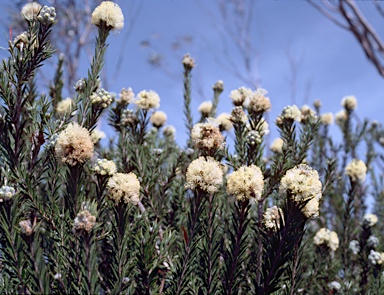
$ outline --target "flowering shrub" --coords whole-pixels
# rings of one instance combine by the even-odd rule
[[[269,126],[265,114],[272,106],[266,90],[241,87],[230,92],[234,110],[215,116],[224,84],[219,80],[213,87],[214,99],[199,105],[200,120],[194,120],[191,108],[191,75],[196,61],[188,54],[183,57],[184,116],[188,139],[185,149],[175,142],[176,128],[166,125],[167,115],[159,110],[161,97],[154,91],[141,90],[136,96],[131,88],[122,89],[119,98],[100,87],[100,77],[109,33],[124,28],[124,17],[119,6],[106,0],[93,11],[91,21],[98,29],[94,54],[87,77],[75,83],[76,94],[63,100],[62,59],[59,64],[48,96],[38,94],[35,79],[37,70],[55,53],[48,38],[57,21],[55,9],[32,2],[23,8],[21,14],[29,29],[9,44],[9,58],[1,63],[0,80],[0,294],[334,294],[384,294],[382,233],[384,228],[384,185],[380,149],[384,141],[384,131],[378,123],[355,120],[357,100],[351,95],[342,100],[343,110],[334,116],[342,135],[342,143],[335,142],[328,132],[334,115],[321,113],[321,102],[315,101],[313,110],[309,107],[286,106],[275,122],[281,137],[274,140],[269,151],[266,147]],[[106,135],[95,127],[104,113],[116,135],[107,148],[99,142]],[[367,210],[366,196],[373,198],[373,213]],[[227,139],[232,131],[234,140]]]

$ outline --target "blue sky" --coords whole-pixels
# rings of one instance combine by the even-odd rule
[[[288,51],[300,61],[300,65],[297,78],[297,91],[296,104],[300,106],[305,103],[311,104],[316,98],[323,102],[323,111],[335,113],[341,109],[340,102],[345,95],[355,95],[358,100],[358,113],[360,117],[368,117],[382,122],[382,112],[384,105],[383,80],[368,61],[352,34],[337,27],[304,1],[256,1],[254,7],[254,16],[252,22],[252,42],[256,50],[254,58],[261,87],[267,89],[272,103],[272,109],[269,116],[271,123],[285,105],[292,104],[290,80],[292,76],[287,55]],[[124,40],[126,27],[118,34],[110,36],[108,40],[110,44],[107,55],[106,74],[109,78],[108,91],[119,93],[122,87],[132,87],[135,93],[145,89],[157,91],[161,98],[161,109],[168,114],[168,122],[177,128],[177,140],[184,145],[185,135],[182,113],[182,67],[180,61],[183,54],[189,52],[195,59],[197,64],[193,74],[193,84],[199,87],[200,91],[194,88],[192,106],[195,111],[201,102],[212,97],[211,86],[218,80],[223,80],[225,87],[219,106],[219,111],[231,112],[229,92],[241,86],[248,86],[226,71],[217,61],[225,64],[226,60],[222,54],[222,45],[215,26],[220,27],[221,23],[209,11],[218,11],[214,0],[209,1],[175,0],[144,0],[132,32],[127,40]],[[176,78],[170,78],[160,69],[155,68],[146,61],[152,49],[144,48],[139,44],[144,40],[150,40],[155,49],[165,57],[167,66]],[[370,1],[359,1],[359,5],[375,26],[383,31],[382,20],[376,14]],[[193,42],[177,51],[170,51],[170,44],[179,37],[187,34],[193,37]],[[117,61],[117,56],[125,42],[124,59],[117,79],[112,78]],[[132,1],[121,0],[117,2],[122,8],[127,22],[132,14]],[[229,54],[234,61],[241,66],[241,58],[229,42]],[[80,76],[85,76],[88,65],[85,58]],[[8,0],[0,0],[0,4],[9,6],[12,2]],[[7,10],[3,9],[0,13],[2,20],[6,17]],[[101,128],[105,129],[107,123],[104,119]],[[6,41],[4,37],[0,45],[5,47]],[[278,135],[272,130],[272,137]],[[57,16],[60,20],[60,10]]]

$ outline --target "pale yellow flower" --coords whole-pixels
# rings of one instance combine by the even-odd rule
[[[316,234],[314,238],[314,244],[320,246],[320,245],[324,245],[331,249],[332,251],[336,251],[339,246],[339,241],[337,233],[326,228],[321,228]]]
[[[94,173],[103,176],[111,176],[115,174],[117,170],[116,164],[112,161],[105,159],[98,159],[98,160],[93,169]]]
[[[166,126],[165,126],[163,130],[163,135],[166,137],[170,138],[174,138],[175,136],[176,130],[174,126],[170,125]]]
[[[343,98],[341,104],[346,110],[351,111],[356,109],[357,105],[357,99],[353,96],[347,96]]]
[[[378,219],[377,215],[374,214],[370,214],[368,213],[364,215],[364,224],[365,224],[369,227],[371,227],[375,225],[378,221]]]
[[[106,135],[103,131],[96,129],[94,129],[91,133],[91,138],[93,143],[96,144],[102,139],[103,139],[107,136]]]
[[[200,189],[209,193],[213,193],[217,192],[222,185],[223,181],[223,171],[221,167],[219,162],[214,159],[210,157],[204,158],[205,157],[200,157],[192,161],[187,170],[186,177],[186,183],[185,187],[193,190],[196,189]]]
[[[105,25],[108,29],[117,30],[121,30],[124,26],[124,17],[121,8],[117,4],[110,1],[103,1],[100,5],[96,7],[92,14],[91,19],[92,23],[99,27]]]
[[[212,109],[213,105],[211,101],[205,101],[203,102],[199,105],[198,110],[202,115],[207,116],[209,115]]]
[[[227,193],[236,197],[237,200],[243,201],[247,199],[256,199],[257,201],[261,200],[262,193],[264,185],[264,178],[260,168],[255,165],[252,165],[248,167],[244,166],[233,172],[227,179]]]
[[[263,223],[264,225],[267,229],[276,230],[279,228],[280,228],[280,218],[283,217],[284,217],[282,209],[277,207],[278,206],[273,206],[273,207],[266,209],[266,210],[263,215]]]
[[[122,201],[125,203],[131,203],[137,205],[139,201],[140,193],[140,183],[135,174],[131,172],[127,174],[125,173],[117,173],[112,176],[109,180],[107,184],[107,193],[110,198],[115,201],[116,204]]]
[[[244,102],[252,96],[253,94],[252,90],[248,88],[242,87],[241,87],[236,90],[231,91],[230,96],[231,100],[232,98],[232,103],[236,106],[243,106]]]
[[[166,113],[162,111],[157,111],[153,113],[150,119],[150,121],[154,127],[159,128],[163,126],[166,123],[167,117]]]
[[[282,153],[283,151],[284,140],[280,138],[275,138],[270,147],[271,151],[275,153]]]
[[[39,12],[42,7],[39,3],[35,2],[31,2],[26,4],[22,7],[21,14],[25,19],[31,20],[37,17],[37,16]]]
[[[221,114],[217,116],[216,120],[220,123],[220,127],[224,130],[228,131],[233,128],[233,125],[230,119],[231,119],[231,115],[226,113],[221,113]]]
[[[347,120],[348,118],[348,113],[344,109],[340,111],[335,114],[335,118],[336,124],[340,125],[338,126],[343,126]]]
[[[248,103],[248,109],[249,111],[258,112],[264,112],[270,109],[271,107],[270,99],[269,98],[265,96],[268,92],[264,89],[260,88],[253,92],[252,94],[249,98]]]
[[[295,105],[291,105],[293,106],[288,106],[283,109],[281,116],[282,119],[290,120],[294,120],[300,122],[301,120],[301,112],[299,108]]]
[[[151,90],[149,91],[143,90],[137,94],[137,97],[135,102],[138,107],[143,110],[156,109],[160,107],[160,99],[159,95],[155,92]]]
[[[325,113],[321,115],[321,123],[326,126],[329,125],[333,124],[333,114],[331,113]]]
[[[73,100],[74,99],[68,98],[64,100],[59,101],[56,108],[56,112],[59,116],[63,116],[63,115],[71,113],[72,109],[74,108],[75,104]]]
[[[93,156],[94,145],[88,130],[80,126],[76,123],[72,123],[67,126],[67,128],[60,133],[56,141],[55,149],[55,153],[58,160],[71,166],[73,166],[84,163],[88,160]]]
[[[365,164],[362,160],[354,159],[346,166],[345,171],[346,175],[350,177],[350,179],[354,182],[359,181],[364,182],[366,177],[367,169],[366,165]]]

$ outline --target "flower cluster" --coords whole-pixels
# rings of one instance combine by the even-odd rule
[[[60,133],[56,141],[55,150],[55,154],[58,160],[71,166],[73,166],[84,163],[88,160],[93,156],[94,145],[88,130],[80,126],[76,123],[72,123],[67,126],[67,128]]]
[[[231,121],[235,123],[239,123],[244,124],[248,121],[248,118],[244,111],[243,107],[241,106],[237,106],[232,110],[231,115]]]
[[[143,90],[137,94],[137,97],[135,103],[140,109],[145,110],[156,109],[160,107],[160,99],[159,95],[155,92],[151,90],[149,91]]]
[[[150,121],[154,127],[159,128],[163,126],[166,123],[167,117],[166,113],[161,111],[157,111],[153,113],[150,119]]]
[[[37,17],[38,14],[42,7],[39,3],[35,2],[31,2],[24,5],[21,10],[21,14],[25,19],[30,20],[31,20]]]
[[[351,111],[356,109],[357,105],[357,99],[353,96],[348,96],[343,98],[341,104],[347,111]]]
[[[186,54],[183,56],[182,63],[184,67],[185,68],[189,70],[190,70],[195,66],[195,62],[193,58],[189,55],[191,54]]]
[[[220,129],[228,131],[233,128],[233,125],[231,121],[231,115],[226,113],[220,113],[222,114],[218,115],[216,119],[219,124],[220,124]]]
[[[242,201],[249,199],[254,199],[260,202],[264,185],[264,178],[260,168],[255,165],[252,165],[247,167],[245,166],[241,167],[228,176],[227,181],[227,194],[235,196],[237,200]]]
[[[225,145],[224,137],[221,133],[218,125],[211,121],[204,123],[199,123],[194,126],[191,133],[191,137],[192,141],[197,148],[203,150],[211,151],[215,151],[219,149],[222,149]]]
[[[295,105],[291,106],[288,106],[283,109],[281,116],[282,119],[296,121],[300,122],[301,120],[301,114],[302,116],[300,109]]]
[[[131,172],[127,174],[125,173],[117,173],[112,176],[109,180],[107,184],[107,192],[109,197],[117,204],[121,201],[124,201],[124,203],[131,203],[137,205],[139,201],[140,193],[140,183],[135,174]]]
[[[281,181],[279,190],[281,195],[287,195],[291,196],[292,200],[299,204],[305,202],[307,202],[303,209],[303,213],[307,218],[314,217],[318,216],[319,210],[319,201],[322,196],[322,185],[319,179],[318,172],[305,164],[301,164],[287,171],[285,176],[283,177]]]
[[[270,150],[275,153],[282,153],[283,151],[284,140],[281,138],[275,138],[270,147]]]
[[[246,100],[250,98],[251,97],[253,93],[251,89],[243,87],[241,87],[236,90],[231,91],[230,96],[231,100],[232,98],[232,103],[236,106],[243,106]]]
[[[0,202],[6,201],[12,199],[16,193],[16,190],[12,187],[5,185],[3,185],[0,189]]]
[[[93,106],[98,109],[104,109],[106,108],[112,103],[113,99],[112,95],[108,92],[102,88],[100,89],[99,89],[95,92],[91,94],[90,99],[91,102]]]
[[[195,189],[199,189],[209,193],[213,193],[217,192],[222,185],[223,181],[223,171],[221,167],[219,162],[214,159],[210,157],[205,158],[200,156],[197,160],[192,161],[187,170],[186,177],[186,188]]]
[[[40,11],[37,17],[37,20],[44,25],[48,26],[54,24],[56,20],[56,11],[54,7],[43,6]]]
[[[105,159],[98,159],[98,160],[93,169],[94,173],[103,176],[111,176],[115,174],[117,170],[116,164],[112,161]]]
[[[339,246],[339,241],[337,233],[326,228],[321,228],[316,234],[314,238],[314,244],[320,246],[320,245],[324,245],[331,249],[333,251],[337,250]]]
[[[346,166],[345,171],[346,175],[350,177],[351,181],[355,182],[359,181],[364,182],[366,177],[367,169],[367,168],[364,162],[360,160],[356,159],[354,159]]]
[[[320,118],[321,122],[324,126],[327,126],[333,124],[333,114],[331,113],[325,113],[323,114],[322,114]]]
[[[269,110],[271,107],[270,99],[269,98],[265,96],[268,92],[264,89],[260,88],[253,92],[252,94],[249,98],[248,105],[247,107],[250,112],[260,113]]]
[[[128,89],[123,88],[120,93],[120,97],[117,101],[117,103],[121,104],[125,104],[126,105],[132,102],[135,96],[134,91],[133,93],[132,88],[128,88]]]
[[[56,107],[56,111],[57,115],[62,116],[66,115],[67,114],[71,113],[72,109],[74,108],[75,104],[73,100],[74,99],[68,98],[64,100],[59,101]]]
[[[375,225],[378,221],[378,219],[377,215],[368,213],[366,213],[363,218],[363,224],[367,226],[367,227],[371,227]]]
[[[384,258],[384,253],[381,253],[376,251],[372,249],[371,250],[369,256],[368,254],[368,259],[372,265],[379,265],[383,264]]]
[[[91,133],[91,138],[93,143],[96,144],[100,142],[100,140],[105,138],[106,136],[106,135],[103,131],[96,129],[94,129]]]
[[[116,4],[112,2],[108,1],[103,1],[100,5],[96,7],[92,14],[91,19],[92,23],[97,26],[100,27],[106,26],[107,29],[112,30],[121,30],[124,26],[124,17],[121,8]]]
[[[79,212],[75,218],[74,223],[74,229],[78,231],[83,230],[87,231],[88,232],[93,228],[96,222],[96,217],[91,214],[88,210],[84,210],[80,212]]]
[[[361,248],[359,243],[360,242],[356,240],[352,240],[352,242],[351,240],[348,247],[350,251],[351,250],[354,255],[356,255],[360,252]]]
[[[282,209],[277,207],[278,206],[273,206],[273,207],[266,209],[266,210],[263,215],[263,223],[264,225],[267,229],[276,230],[280,228],[280,218],[282,218],[284,217]]]
[[[211,101],[205,101],[203,102],[199,105],[198,110],[203,116],[207,116],[211,113],[213,105]]]

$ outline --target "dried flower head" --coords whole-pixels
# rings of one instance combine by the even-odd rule
[[[236,200],[243,201],[247,199],[255,199],[260,202],[264,185],[264,178],[260,168],[255,165],[247,166],[243,166],[238,169],[228,176],[227,181],[227,194],[236,196]]]
[[[0,202],[7,201],[11,199],[15,196],[16,192],[16,190],[12,187],[5,185],[3,185],[0,189]]]
[[[231,115],[231,121],[235,123],[239,123],[244,124],[248,121],[248,118],[244,111],[243,107],[241,106],[237,106],[232,110]]]
[[[301,120],[301,112],[299,108],[295,105],[291,106],[288,106],[284,108],[280,117],[284,120],[294,120],[300,122]]]
[[[325,113],[321,115],[321,123],[326,126],[333,124],[333,114],[331,113]]]
[[[40,11],[37,17],[37,20],[42,24],[48,26],[54,24],[56,21],[56,11],[54,7],[43,6]]]
[[[149,91],[143,90],[137,94],[137,97],[135,103],[139,108],[143,110],[156,109],[160,107],[160,99],[159,95],[155,92],[151,90]]]
[[[285,176],[281,180],[279,191],[282,196],[286,196],[287,194],[291,197],[293,201],[299,204],[305,202],[307,202],[303,210],[303,214],[308,218],[313,216],[314,217],[318,215],[318,210],[319,206],[318,202],[321,198],[322,194],[322,185],[319,179],[318,172],[305,164],[301,164],[287,171]]]
[[[275,138],[270,147],[270,150],[275,153],[282,153],[283,151],[284,140],[280,138]]]
[[[125,173],[117,173],[112,176],[109,180],[107,184],[107,194],[117,205],[120,201],[124,201],[124,203],[131,203],[137,205],[139,201],[140,191],[140,183],[135,174],[131,172],[127,174]]]
[[[273,206],[273,207],[266,209],[266,210],[263,215],[263,222],[264,226],[268,229],[274,230],[274,231],[280,228],[280,218],[283,217],[284,217],[282,209],[277,207],[278,206]]]
[[[108,107],[113,101],[113,98],[111,94],[102,88],[100,89],[99,89],[95,92],[91,94],[90,99],[91,102],[93,106],[97,109],[104,109]]]
[[[78,231],[83,230],[87,231],[88,232],[93,228],[96,222],[96,217],[91,214],[88,210],[84,210],[80,212],[79,212],[75,218],[74,223],[74,229]]]
[[[185,187],[193,190],[198,189],[202,190],[208,193],[213,193],[217,192],[222,185],[223,181],[223,171],[220,165],[215,159],[208,156],[206,160],[204,157],[200,157],[192,161],[187,170],[186,175],[186,183]]]
[[[252,96],[253,94],[252,90],[248,88],[242,87],[241,87],[236,90],[231,91],[230,96],[231,100],[232,98],[232,103],[236,106],[243,106],[244,102]]]
[[[121,8],[117,4],[110,1],[103,1],[100,5],[96,7],[91,16],[91,20],[93,24],[99,27],[105,27],[110,30],[121,30],[124,26],[124,17]]]
[[[168,138],[174,138],[175,136],[176,130],[174,126],[170,125],[166,126],[165,126],[163,130],[163,135]]]
[[[219,93],[223,92],[224,88],[224,85],[222,80],[218,80],[213,86],[214,87],[212,87],[214,91]]]
[[[220,123],[220,129],[228,131],[233,128],[233,125],[231,121],[231,115],[226,113],[221,113],[221,114],[217,116],[216,120]]]
[[[371,227],[375,225],[378,221],[378,219],[377,215],[373,214],[370,214],[368,213],[364,215],[364,219],[363,224],[369,227]]]
[[[248,105],[248,109],[250,112],[254,112],[258,113],[265,112],[271,108],[271,104],[269,98],[265,96],[268,92],[264,89],[260,88],[253,92],[252,94],[249,98]]]
[[[133,93],[132,88],[128,88],[128,89],[123,88],[120,93],[120,99],[116,102],[122,104],[127,105],[132,102],[135,96],[134,91]]]
[[[159,128],[163,126],[166,123],[167,117],[166,113],[162,111],[157,111],[153,113],[150,119],[150,121],[154,127]]]
[[[94,167],[93,170],[95,173],[96,174],[103,176],[111,176],[115,174],[117,170],[116,164],[112,161],[105,159],[98,159],[97,162]]]
[[[316,99],[313,104],[313,105],[317,110],[321,108],[322,104],[320,100]]]
[[[56,141],[55,149],[55,153],[58,160],[71,166],[73,166],[84,163],[88,160],[93,156],[94,145],[88,130],[80,126],[76,123],[72,123],[67,126],[67,128],[60,133]]]
[[[347,96],[343,98],[341,104],[347,111],[351,111],[356,109],[357,105],[357,99],[353,96]]]
[[[362,160],[354,159],[346,166],[345,171],[346,175],[350,177],[351,181],[355,182],[359,181],[364,182],[366,177],[367,169],[366,165],[365,164]]]
[[[211,101],[205,101],[203,102],[199,105],[198,110],[203,116],[208,116],[211,112],[213,105]]]
[[[21,233],[25,234],[26,236],[30,236],[33,232],[33,226],[31,222],[31,220],[27,219],[29,220],[23,220],[19,222],[20,230],[21,228]]]
[[[96,129],[94,129],[91,133],[91,139],[94,144],[96,144],[100,142],[100,140],[104,139],[106,136],[106,135],[103,131]]]
[[[314,244],[319,246],[323,245],[329,248],[333,251],[335,251],[339,246],[339,241],[337,233],[326,228],[321,228],[316,234],[314,238]]]
[[[191,54],[186,54],[183,56],[182,63],[185,69],[191,70],[195,65],[195,61],[194,60],[190,55]]]
[[[191,139],[194,145],[200,150],[213,151],[224,148],[225,144],[224,137],[221,133],[218,125],[210,122],[206,123],[199,123],[194,126],[191,133]]]
[[[25,18],[27,20],[31,20],[37,17],[37,16],[39,12],[42,7],[39,3],[35,2],[31,2],[24,5],[21,10],[21,16]]]
[[[75,105],[75,104],[73,100],[74,99],[68,98],[64,100],[59,101],[56,107],[56,112],[59,116],[63,116],[67,114],[71,113]]]

